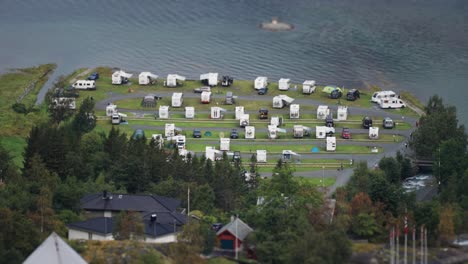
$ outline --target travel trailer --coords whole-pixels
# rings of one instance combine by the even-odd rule
[[[112,75],[112,84],[117,85],[126,84],[133,75],[120,70],[115,72]]]
[[[326,140],[326,151],[336,151],[336,137],[327,137]]]
[[[125,122],[124,118],[128,116],[127,115],[122,113],[121,113],[116,112],[111,115],[111,124],[113,125],[117,125],[123,122]]]
[[[250,122],[249,122],[250,120],[249,119],[250,115],[248,114],[244,114],[244,116],[243,114],[239,120],[239,123],[240,127],[244,127],[248,126]]]
[[[185,118],[189,119],[193,119],[195,116],[195,108],[193,107],[185,107]]]
[[[168,119],[169,117],[169,106],[160,106],[159,109],[159,118],[162,119]]]
[[[173,93],[172,98],[172,103],[172,107],[181,107],[183,103],[183,93]]]
[[[267,81],[268,81],[267,77],[257,77],[254,82],[254,87],[256,90],[267,87],[268,83]]]
[[[213,119],[222,119],[224,116],[224,114],[226,111],[227,110],[220,107],[211,107],[211,113],[210,118]]]
[[[286,95],[279,95],[274,97],[273,98],[273,108],[279,108],[277,109],[283,108],[286,106],[290,105],[294,100],[294,99]]]
[[[305,94],[311,94],[315,92],[316,86],[316,82],[313,80],[307,80],[303,82],[302,93]]]
[[[147,85],[154,84],[156,81],[158,77],[158,75],[153,74],[150,72],[141,72],[139,75],[139,85]]]
[[[209,104],[211,100],[211,92],[210,92],[205,91],[201,93],[201,103],[205,104]]]
[[[207,73],[205,74],[201,74],[200,77],[200,81],[203,83],[201,84],[207,85],[212,87],[217,85],[218,83],[218,73]]]
[[[271,117],[270,124],[270,125],[274,125],[274,126],[278,127],[282,125],[283,125],[283,119],[282,117],[274,116],[276,117]]]
[[[370,127],[369,130],[369,139],[378,139],[379,137],[379,128],[377,127]]]
[[[235,109],[235,119],[238,120],[239,120],[244,113],[244,107],[242,106],[236,106]]]
[[[117,105],[113,104],[108,104],[106,107],[106,116],[110,117],[111,116],[115,113],[117,113],[118,112],[117,107]]]
[[[165,137],[168,138],[173,137],[180,133],[181,131],[181,129],[174,126],[176,125],[172,123],[166,123],[165,126]]]
[[[255,127],[253,126],[246,126],[245,129],[245,139],[255,139]]]
[[[298,119],[300,116],[300,105],[298,104],[291,104],[290,107],[290,119]]]
[[[317,109],[317,119],[323,120],[327,119],[326,118],[330,113],[330,109],[325,105],[319,105]]]
[[[220,150],[223,151],[229,151],[230,149],[230,138],[220,138]]]
[[[176,136],[168,137],[167,138],[168,140],[173,141],[175,146],[179,151],[184,150],[185,150],[186,146],[186,137],[183,135],[174,135]]]
[[[335,134],[335,128],[333,127],[320,126],[316,126],[316,137],[317,139],[321,139],[332,136]]]
[[[266,163],[267,161],[267,151],[265,150],[256,150],[256,159],[258,163]]]
[[[96,90],[96,82],[93,80],[77,80],[76,82],[72,84],[72,86],[74,89],[83,90]]]
[[[379,103],[380,108],[385,109],[395,109],[402,108],[406,107],[406,105],[401,99],[397,99],[397,98],[395,99],[381,99]]]
[[[382,91],[376,92],[372,95],[371,100],[372,102],[376,103],[380,103],[381,99],[397,99],[398,97],[398,96],[395,92],[388,90],[386,91]]]
[[[302,156],[296,153],[291,150],[283,150],[282,153],[282,161],[285,162],[299,162],[301,157]]]
[[[338,106],[337,113],[337,119],[338,121],[342,121],[347,120],[348,111],[348,107],[346,106]]]
[[[278,86],[279,90],[284,91],[285,91],[289,90],[290,86],[290,79],[282,78],[278,81]]]
[[[293,128],[293,137],[296,138],[303,138],[305,136],[310,136],[311,130],[311,129],[312,128],[301,125],[294,125]]]
[[[223,152],[219,150],[216,150],[215,147],[207,146],[205,148],[205,156],[208,161],[208,159],[214,162],[215,161],[221,159]]]
[[[181,84],[179,81],[185,81],[186,79],[185,77],[180,75],[174,74],[170,74],[166,76],[168,77],[167,78],[165,82],[164,81],[164,86],[171,87],[176,87]]]
[[[286,133],[287,131],[285,129],[279,128],[275,126],[272,125],[268,125],[268,138],[271,139],[275,139],[279,138],[278,132],[279,133]]]

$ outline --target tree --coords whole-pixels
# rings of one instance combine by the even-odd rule
[[[127,212],[128,211],[123,211],[118,214],[115,221],[115,225],[113,231],[113,235],[116,240],[137,240],[143,238],[144,234],[144,223],[142,217],[140,213],[131,211]]]
[[[373,236],[377,233],[379,232],[379,228],[375,220],[375,214],[359,213],[357,216],[353,217],[352,226],[352,232],[357,235],[364,238],[368,238]]]
[[[395,158],[391,157],[383,157],[379,162],[379,167],[384,173],[387,180],[388,181],[393,184],[398,184],[400,183],[401,175],[401,167],[400,165]]]
[[[453,207],[450,205],[445,205],[440,208],[440,221],[438,227],[439,235],[439,239],[445,244],[449,244],[454,240],[455,236],[454,228],[455,228],[454,222],[455,214]]]
[[[95,128],[96,124],[96,117],[94,113],[94,104],[95,106],[94,100],[89,97],[87,97],[82,103],[80,107],[78,112],[73,121],[72,126],[77,133],[85,133],[89,132]]]

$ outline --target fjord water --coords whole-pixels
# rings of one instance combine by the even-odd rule
[[[333,84],[359,88],[371,84],[380,85],[383,89],[408,90],[424,100],[434,93],[442,95],[446,102],[457,106],[463,122],[468,125],[468,0],[292,0],[285,1],[275,0],[98,0],[0,0],[0,71],[17,67],[25,67],[54,61],[59,67],[56,75],[69,73],[78,67],[111,66],[135,72],[149,70],[161,76],[171,73],[178,73],[196,79],[200,73],[212,71],[231,75],[238,79],[252,79],[260,75],[268,76],[272,82],[282,77],[291,78],[293,82],[301,82],[305,79],[314,79],[323,84]],[[259,29],[257,25],[275,16],[296,26],[291,32],[270,32]]]

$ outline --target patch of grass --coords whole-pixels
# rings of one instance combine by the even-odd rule
[[[316,186],[323,186],[328,187],[333,185],[336,181],[336,179],[331,177],[326,177],[326,174],[323,180],[321,179],[323,178],[313,178],[301,177],[297,177],[298,180]]]
[[[26,146],[26,139],[20,136],[8,136],[6,137],[1,137],[0,140],[0,145],[2,145],[10,154],[13,159],[14,164],[19,168],[23,168],[23,155],[24,149]]]

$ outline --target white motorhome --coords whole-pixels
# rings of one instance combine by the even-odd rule
[[[159,118],[162,119],[168,119],[169,117],[169,106],[160,106],[159,109]]]
[[[113,125],[117,125],[123,122],[125,122],[124,118],[128,116],[127,115],[122,113],[121,113],[116,112],[111,115],[111,122]]]
[[[193,119],[195,116],[195,108],[193,107],[185,107],[185,118],[189,119]]]
[[[223,152],[219,150],[216,150],[215,147],[210,146],[206,146],[205,149],[205,155],[206,159],[208,159],[214,162],[215,161],[221,156]]]
[[[336,151],[336,137],[327,137],[326,140],[326,151]]]
[[[383,109],[395,109],[407,107],[403,100],[396,98],[392,98],[394,99],[381,99],[379,103],[379,106]]]
[[[166,136],[167,138],[167,140],[175,142],[174,143],[176,148],[180,151],[180,150],[184,150],[186,147],[186,137],[183,135],[175,135],[175,131],[179,130],[178,129],[178,128],[173,127],[174,131],[165,132],[168,134],[173,134],[173,136]],[[171,125],[173,125],[172,123]]]
[[[348,107],[346,106],[338,106],[337,113],[337,119],[338,121],[342,121],[347,120],[348,112]]]
[[[254,82],[254,87],[256,90],[267,87],[268,83],[268,78],[263,76],[259,76],[261,77],[257,77]]]
[[[72,87],[76,89],[83,90],[95,90],[96,88],[96,82],[93,80],[77,80],[76,82],[72,84]]]
[[[271,125],[273,125],[277,127],[281,126],[283,123],[283,119],[282,117],[274,116],[275,117],[271,117],[270,124]]]
[[[326,118],[330,113],[330,109],[325,105],[319,105],[317,109],[317,119],[321,120],[325,120]]]
[[[174,126],[176,125],[172,123],[166,123],[165,126],[165,137],[169,139],[170,140],[177,134],[181,132],[181,129]]]
[[[222,119],[224,116],[224,114],[226,111],[227,110],[220,107],[211,107],[211,113],[210,118],[213,119]]]
[[[302,93],[305,94],[310,94],[315,92],[316,86],[316,82],[313,80],[307,80],[303,82]]]
[[[240,127],[245,127],[249,125],[250,121],[250,115],[248,114],[243,114],[239,120],[239,123]]]
[[[183,103],[183,93],[173,93],[171,102],[172,107],[181,107]]]
[[[125,84],[128,83],[129,79],[130,78],[134,75],[133,74],[127,73],[123,71],[120,70],[115,72],[112,75],[112,84],[117,85]]]
[[[268,138],[271,139],[275,139],[279,137],[278,133],[286,133],[286,130],[272,125],[268,125]]]
[[[223,151],[229,151],[230,149],[230,138],[220,138],[220,150]]]
[[[388,90],[384,91],[375,92],[373,95],[372,94],[371,101],[375,103],[380,103],[380,100],[383,99],[394,99],[398,98],[398,96],[395,92]]]
[[[246,126],[245,129],[245,139],[255,139],[255,127],[253,126]]]
[[[201,93],[201,103],[205,104],[209,104],[211,100],[211,92],[210,92],[205,91]]]
[[[296,153],[291,150],[283,150],[282,153],[282,161],[285,162],[290,162],[299,161],[301,157],[302,156],[297,153]]]
[[[211,86],[212,87],[217,85],[218,83],[218,73],[208,73],[204,74],[201,74],[200,77],[200,81],[205,85]]]
[[[119,112],[117,110],[117,105],[113,104],[108,104],[106,107],[106,116],[110,117],[111,116],[115,113]]]
[[[334,135],[335,131],[335,129],[334,127],[320,126],[316,126],[316,137],[317,139],[321,139]]]
[[[279,90],[285,91],[289,90],[290,84],[290,79],[282,78],[278,81],[278,86]]]
[[[311,129],[312,128],[301,125],[294,125],[293,128],[293,137],[296,138],[303,138],[305,136],[310,136],[311,130]]]
[[[242,106],[236,106],[235,109],[235,119],[238,120],[239,120],[244,113],[244,107]]]
[[[378,139],[379,137],[379,127],[369,127],[369,139]]]
[[[158,77],[158,75],[153,74],[150,72],[141,72],[139,75],[139,85],[147,85],[154,84],[156,81]]]
[[[167,75],[167,78],[164,84],[165,86],[170,87],[176,87],[181,84],[177,81],[185,81],[186,79],[186,77],[180,75],[174,74],[171,74]]]
[[[290,107],[290,118],[293,119],[298,119],[300,116],[300,105],[298,104],[291,104]]]
[[[256,159],[258,163],[266,163],[267,161],[267,151],[265,150],[256,150]]]
[[[279,95],[273,97],[273,103],[272,101],[273,108],[283,108],[286,106],[290,105],[294,100],[294,99],[286,95]]]

